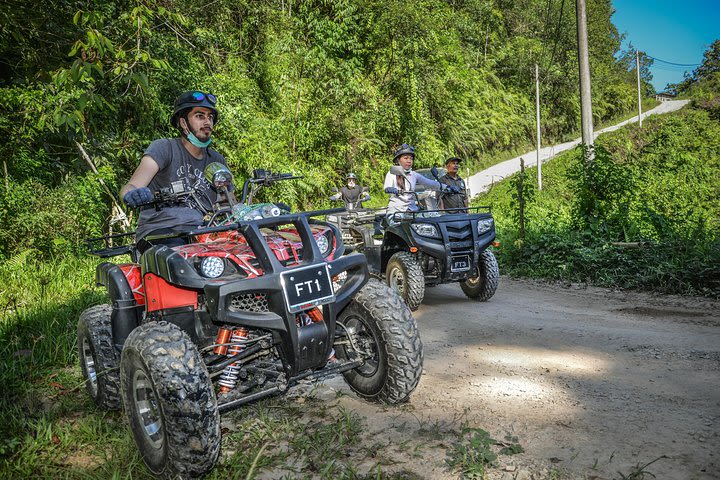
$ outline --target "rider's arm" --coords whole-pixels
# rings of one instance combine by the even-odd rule
[[[442,185],[438,182],[427,178],[422,175],[412,172],[415,174],[416,182],[422,185],[424,185],[434,190],[440,190]]]
[[[329,199],[335,201],[340,199],[342,194],[341,193],[337,193],[329,197]]]
[[[126,185],[123,186],[120,192],[120,197],[124,197],[126,193],[137,188],[146,187],[148,186],[150,182],[159,170],[159,166],[155,160],[148,155],[144,155],[141,160],[139,165]]]
[[[397,187],[396,183],[395,182],[395,175],[390,174],[392,173],[387,173],[384,182],[383,188],[384,190],[389,187]]]

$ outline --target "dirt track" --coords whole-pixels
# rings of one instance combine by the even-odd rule
[[[387,443],[381,454],[398,462],[397,466],[429,479],[458,478],[458,474],[449,472],[444,463],[451,440],[448,432],[465,424],[487,430],[494,438],[503,439],[507,433],[516,436],[526,453],[500,457],[500,466],[490,470],[488,477],[506,480],[535,478],[604,479],[627,477],[636,467],[666,455],[645,469],[659,479],[720,479],[720,303],[707,300],[622,292],[590,287],[553,285],[503,278],[497,294],[486,304],[467,301],[457,285],[445,285],[427,290],[425,302],[415,314],[424,344],[425,373],[409,404],[400,409],[375,407],[354,397],[339,379],[328,382],[315,392],[331,400],[335,389],[349,393],[338,402],[365,417],[368,443]]]

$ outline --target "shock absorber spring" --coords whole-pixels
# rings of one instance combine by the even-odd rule
[[[214,353],[220,355],[226,355],[228,350],[228,345],[226,345],[230,339],[232,334],[232,330],[224,327],[219,327],[218,334],[215,342],[218,346],[213,349]]]
[[[232,390],[236,386],[240,371],[239,363],[235,362],[225,368],[220,376],[218,383],[220,386],[220,393],[226,393]],[[241,327],[232,331],[232,334],[230,338],[230,343],[232,343],[227,349],[227,356],[231,357],[241,352],[244,348],[243,344],[247,340],[249,333],[246,328]]]

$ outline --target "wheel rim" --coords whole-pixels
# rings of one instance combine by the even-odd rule
[[[164,442],[163,427],[157,400],[151,382],[143,370],[136,370],[133,377],[132,388],[134,413],[138,422],[147,441],[153,448],[160,449]]]
[[[400,268],[394,267],[389,273],[389,286],[395,290],[402,293],[404,288],[405,282],[405,276]]]
[[[361,317],[354,316],[346,320],[346,328],[353,335],[355,343],[361,354],[365,354],[365,362],[354,370],[363,376],[371,377],[378,371],[380,363],[376,339],[372,331]]]
[[[475,287],[479,285],[481,280],[480,276],[476,276],[478,277],[472,277],[467,279],[466,282],[469,285],[467,286]]]
[[[97,396],[98,387],[97,382],[97,372],[93,355],[93,351],[87,338],[85,336],[82,343],[82,357],[89,386],[93,397]]]

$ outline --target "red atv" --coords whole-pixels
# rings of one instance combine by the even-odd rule
[[[338,229],[315,218],[343,210],[339,209],[291,214],[274,204],[251,204],[255,190],[294,176],[258,170],[244,185],[241,202],[237,203],[226,187],[231,172],[219,164],[205,172],[227,204],[208,211],[208,225],[185,234],[190,243],[175,248],[157,244],[138,256],[134,244],[111,247],[111,243],[131,236],[115,235],[90,240],[92,252],[104,258],[129,253],[135,262],[118,264],[104,262],[97,267],[97,284],[107,288],[110,303],[87,308],[78,318],[78,344],[80,363],[89,393],[99,407],[118,410],[123,405],[136,442],[147,466],[155,474],[167,477],[196,477],[213,469],[220,451],[220,414],[270,395],[282,394],[302,378],[321,378],[340,373],[353,391],[371,401],[390,404],[405,402],[418,383],[422,369],[422,346],[415,321],[402,299],[384,284],[368,278],[366,259],[362,254],[343,255],[344,247]],[[156,208],[194,198],[195,190],[157,192]]]

